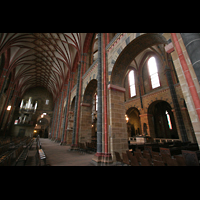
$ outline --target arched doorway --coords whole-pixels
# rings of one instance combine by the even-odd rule
[[[79,138],[79,142],[95,142],[96,144],[97,136],[97,108],[98,110],[97,104],[98,100],[97,87],[97,81],[96,79],[92,79],[87,86],[84,93],[83,98],[81,105],[81,116],[80,127]]]
[[[170,104],[165,101],[163,101],[159,100],[161,101],[156,101],[150,104],[149,108],[148,109],[149,118],[147,119],[149,120],[150,134],[156,138],[162,138],[179,139],[173,112],[171,107]]]
[[[36,137],[38,135],[42,138],[48,138],[48,135],[49,123],[48,119],[44,118],[39,118],[37,121],[37,123],[35,127],[34,134],[33,136]]]
[[[138,135],[141,135],[141,131],[140,118],[139,116],[140,114],[138,109],[134,107],[132,107],[128,109],[126,113],[127,117],[126,119],[127,127],[128,137],[134,137]]]

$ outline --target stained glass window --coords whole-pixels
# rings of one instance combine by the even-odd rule
[[[168,123],[169,129],[172,129],[172,126],[170,116],[167,110],[166,112],[165,115],[166,113]]]

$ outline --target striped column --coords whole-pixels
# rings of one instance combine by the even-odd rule
[[[195,72],[199,83],[200,83],[200,34],[198,33],[181,33],[182,38],[186,48],[187,52],[189,56]]]
[[[52,138],[56,137],[55,136],[56,128],[57,114],[59,102],[59,98],[58,98],[56,103],[56,107],[54,115],[55,115],[54,123],[53,127],[55,127],[53,129]]]
[[[58,135],[60,122],[61,114],[61,110],[63,98],[64,92],[62,91],[60,102],[59,106],[58,119],[57,126],[56,139],[58,139]]]
[[[79,62],[78,65],[78,70],[77,81],[76,94],[75,99],[75,103],[74,118],[73,130],[72,141],[72,145],[71,145],[72,147],[76,145],[75,142],[76,132],[77,116],[78,107],[79,93],[80,80],[79,82],[80,78],[81,72],[81,62]]]
[[[66,104],[64,114],[63,125],[63,129],[61,143],[65,142],[64,141],[64,137],[66,128],[65,129],[66,123],[66,119],[68,111],[68,105],[70,100],[69,99],[70,82],[70,79],[69,79],[67,91],[66,100]]]
[[[98,33],[98,68],[97,75],[98,73],[97,84],[97,88],[98,102],[97,119],[97,151],[92,160],[95,165],[101,165],[101,162],[103,162],[102,144],[102,61],[101,42],[102,33]]]
[[[97,119],[97,153],[102,153],[102,64],[101,57],[102,59],[101,46],[101,40],[102,34],[100,33],[98,33],[98,73],[97,71],[98,75],[97,86],[98,104]]]

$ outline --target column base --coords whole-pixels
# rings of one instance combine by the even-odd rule
[[[103,156],[103,164],[106,165],[112,165],[113,164],[112,157],[111,153],[105,153]]]
[[[76,144],[72,144],[70,150],[70,151],[74,151],[79,149],[78,148]]]
[[[54,142],[58,142],[57,143],[61,142],[61,139],[60,138],[56,138]]]
[[[96,166],[101,166],[101,165],[103,158],[103,153],[99,153],[97,152],[92,159],[91,163],[95,165]]]
[[[106,153],[96,153],[92,159],[91,163],[96,166],[106,166],[111,165],[113,164],[112,157],[110,153],[104,154]]]
[[[65,142],[61,141],[59,145],[66,146],[67,144],[66,140]]]

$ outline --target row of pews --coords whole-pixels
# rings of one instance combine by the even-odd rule
[[[0,166],[24,166],[28,156],[28,148],[29,150],[32,146],[34,139],[31,137],[23,136],[25,137],[5,137],[7,138],[0,137]]]

